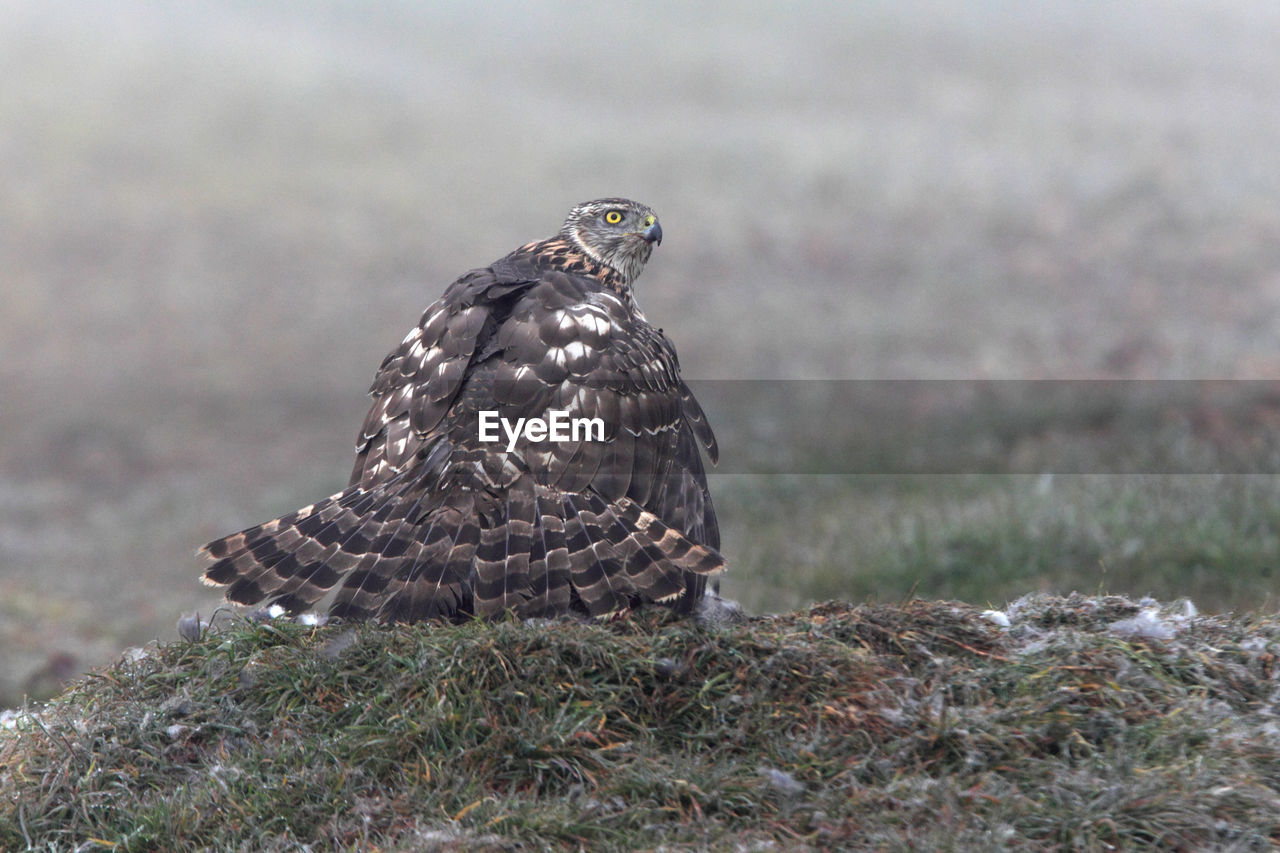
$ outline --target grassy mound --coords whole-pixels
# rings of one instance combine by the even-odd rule
[[[429,849],[836,846],[888,849],[1119,848],[1156,845],[1171,849],[1265,848],[1280,842],[1280,731],[1274,714],[1280,623],[1261,618],[1199,617],[1177,606],[1077,596],[1025,598],[998,615],[956,603],[913,601],[899,606],[820,605],[804,612],[708,630],[659,610],[607,625],[498,623],[424,629],[234,621],[195,640],[145,649],[79,683],[47,706],[0,717],[0,848],[196,848]]]

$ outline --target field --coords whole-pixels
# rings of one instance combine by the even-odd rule
[[[3,2],[0,12],[0,374],[0,709],[52,693],[64,677],[117,658],[124,647],[174,637],[179,614],[216,608],[191,553],[204,541],[310,502],[342,486],[373,368],[452,278],[554,228],[573,202],[614,193],[639,198],[659,211],[667,237],[639,285],[644,312],[673,338],[727,450],[713,484],[732,567],[723,591],[756,612],[778,612],[824,599],[896,603],[910,595],[998,605],[1032,591],[1189,596],[1205,611],[1272,610],[1280,548],[1280,485],[1273,437],[1280,401],[1263,380],[1280,378],[1280,200],[1277,7],[1188,1],[1159,13],[1128,2],[1085,7],[1064,0],[1013,7],[993,2],[698,6],[673,3],[464,7],[410,3],[226,3],[211,7]]]

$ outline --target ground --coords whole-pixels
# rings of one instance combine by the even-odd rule
[[[1185,600],[1164,605],[1119,597],[1029,596],[995,612],[941,600],[858,607],[832,601],[798,612],[709,627],[659,611],[596,626],[567,621],[400,628],[226,621],[188,640],[134,650],[45,707],[0,716],[0,846],[71,849],[442,850],[488,849],[1257,850],[1280,844],[1280,751],[1272,709],[1280,628],[1274,619],[1203,617]]]

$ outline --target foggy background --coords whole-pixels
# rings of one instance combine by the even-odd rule
[[[1267,3],[963,3],[766,4],[433,4],[413,2],[0,3],[0,660],[0,699],[15,701],[45,678],[111,659],[125,646],[172,636],[181,611],[212,612],[220,595],[199,585],[194,549],[206,541],[309,503],[343,486],[374,368],[455,276],[555,230],[573,203],[607,194],[634,197],[658,211],[666,237],[637,287],[644,312],[674,340],[690,379],[879,379],[1280,378],[1280,303],[1280,6]],[[761,610],[787,582],[751,578],[757,536],[803,565],[808,544],[787,538],[785,504],[773,529],[733,514],[760,490],[720,478],[727,553],[734,566],[724,591]],[[720,436],[751,436],[752,424],[716,420]]]

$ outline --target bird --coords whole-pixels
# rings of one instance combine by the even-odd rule
[[[396,623],[502,618],[618,618],[643,605],[659,604],[692,613],[727,566],[702,456],[716,464],[720,450],[706,414],[681,376],[677,353],[664,331],[651,325],[636,302],[634,284],[664,233],[651,208],[625,198],[604,198],[576,205],[554,237],[525,244],[486,267],[469,270],[448,287],[377,369],[369,394],[374,399],[357,437],[355,462],[346,489],[308,506],[201,547],[205,584],[224,587],[227,601],[297,615],[326,605],[329,617]]]

